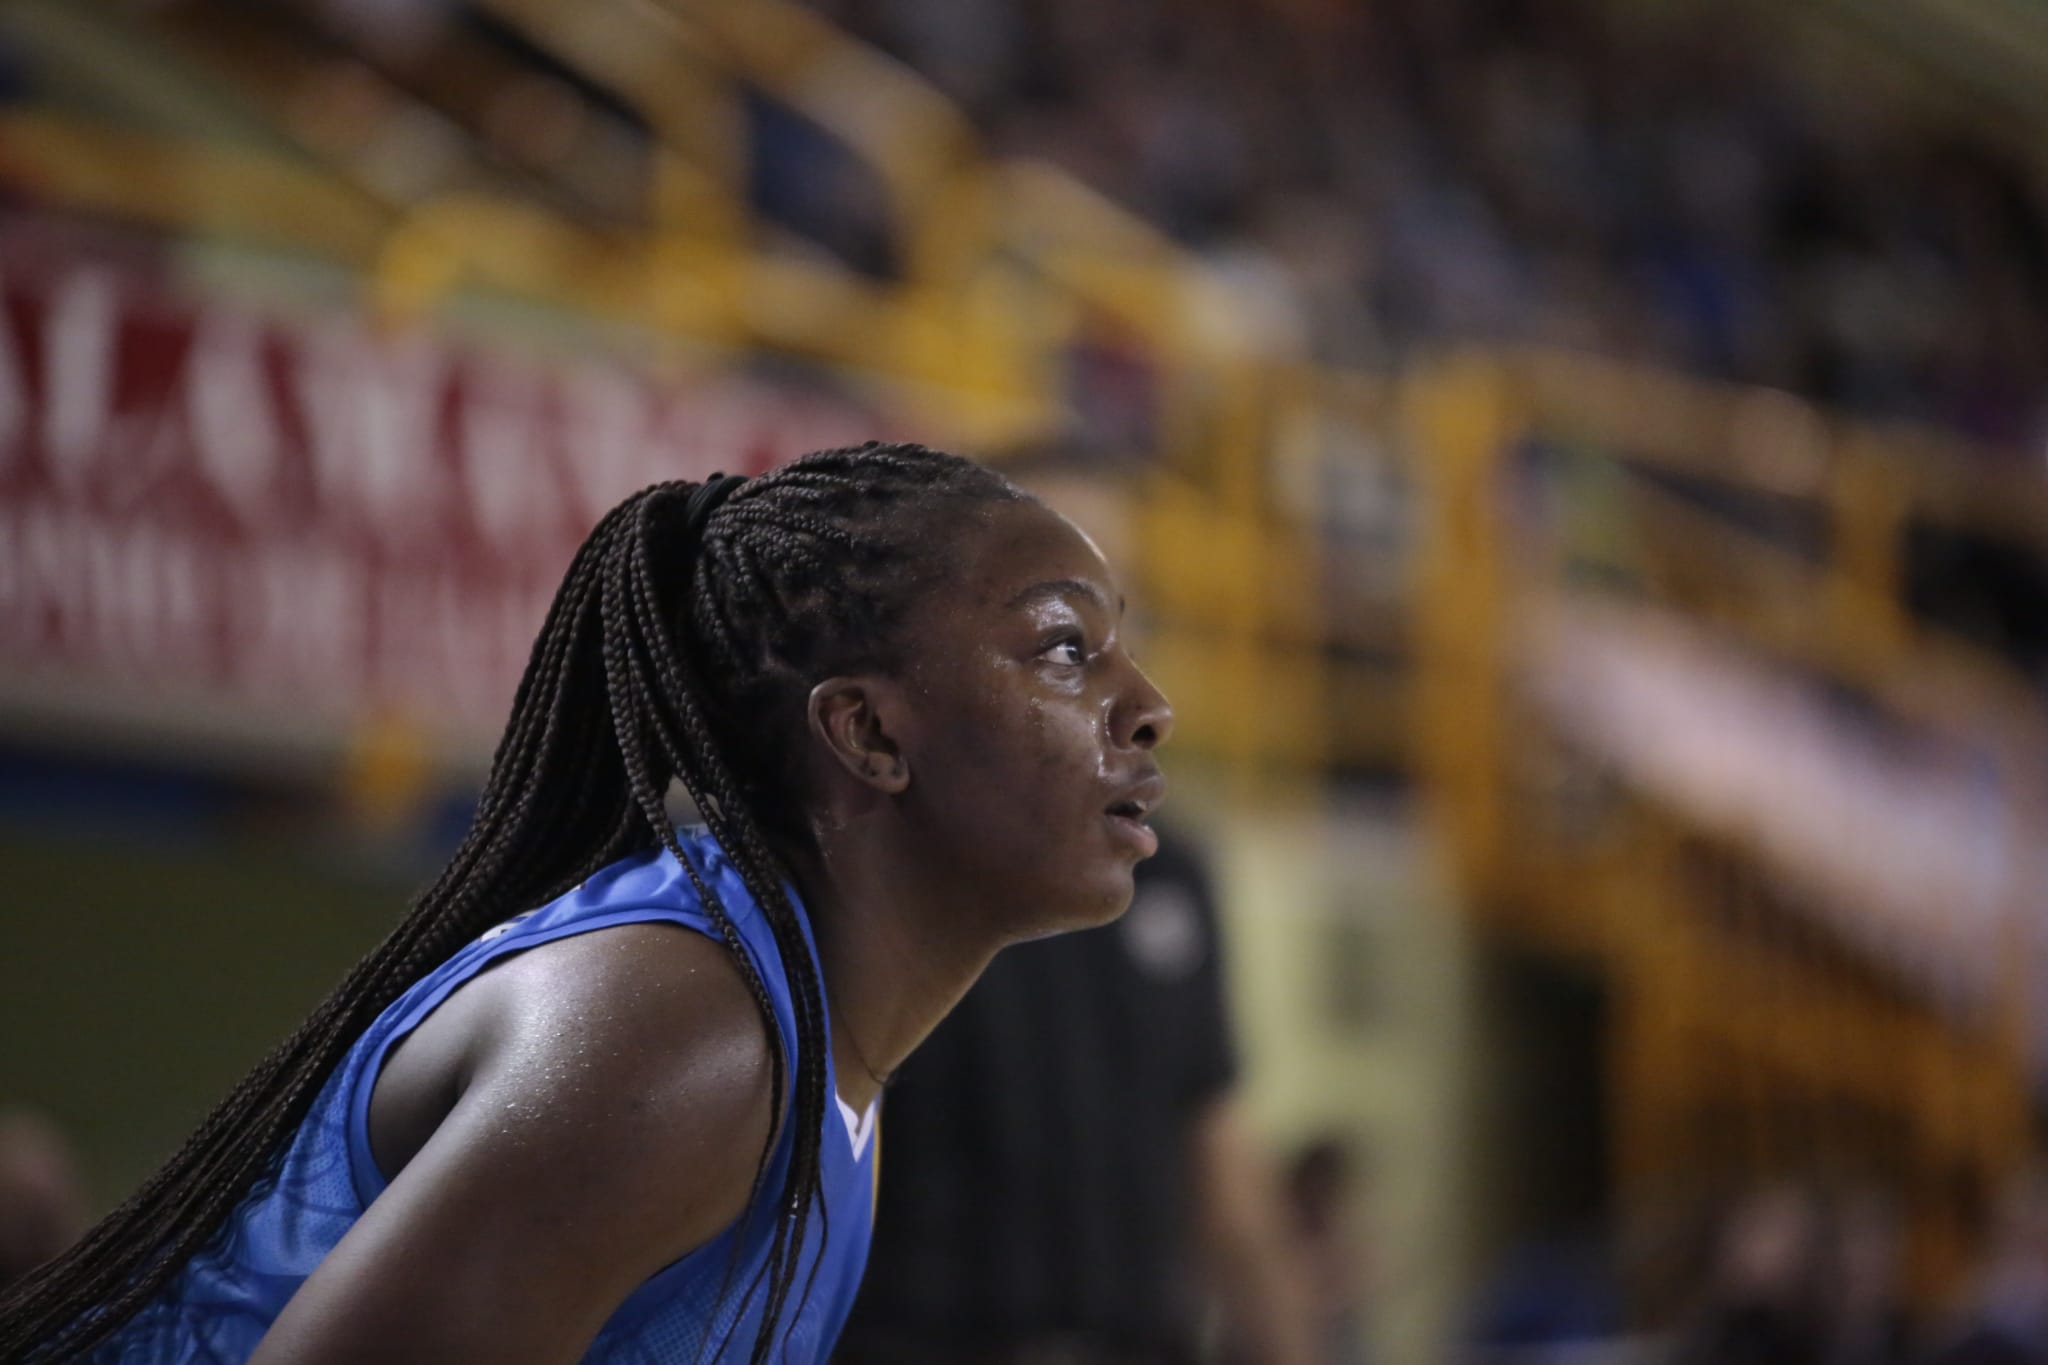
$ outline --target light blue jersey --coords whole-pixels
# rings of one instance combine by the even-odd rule
[[[456,989],[493,961],[553,940],[621,924],[662,920],[718,937],[685,873],[665,850],[614,863],[565,896],[488,932],[407,990],[362,1034],[323,1088],[274,1176],[255,1187],[207,1249],[193,1259],[162,1295],[88,1358],[97,1365],[165,1365],[201,1362],[235,1365],[247,1359],[294,1292],[388,1184],[368,1146],[367,1115],[375,1080],[389,1051]],[[646,1280],[607,1321],[583,1360],[613,1365],[743,1361],[751,1354],[766,1297],[765,1264],[773,1226],[772,1210],[790,1159],[794,1129],[785,1124],[756,1200],[725,1233]],[[839,1101],[825,1115],[821,1159],[824,1220],[814,1206],[775,1359],[795,1364],[824,1361],[853,1302],[870,1241],[877,1110],[859,1116]],[[731,916],[774,1004],[786,1055],[795,1056],[796,1040],[791,994],[765,918],[714,838],[701,829],[682,831],[683,849]]]

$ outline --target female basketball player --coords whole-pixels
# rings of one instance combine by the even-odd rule
[[[822,1361],[852,1300],[868,1239],[877,1089],[1006,941],[1113,918],[1155,841],[1143,821],[1163,793],[1152,752],[1172,725],[1167,705],[1123,650],[1113,578],[1085,536],[987,470],[919,447],[872,445],[811,455],[762,478],[649,488],[604,517],[572,563],[536,645],[469,836],[409,916],[128,1203],[0,1304],[0,1360],[329,1362]],[[688,787],[709,829],[677,832],[662,807],[672,777]]]

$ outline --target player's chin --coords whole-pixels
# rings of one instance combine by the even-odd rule
[[[1020,936],[1024,939],[1034,939],[1099,927],[1115,921],[1129,908],[1133,894],[1133,883],[1127,863],[1121,870],[1113,866],[1092,868],[1089,875],[1064,879],[1056,897],[1040,901],[1032,921]]]
[[[1134,866],[1156,849],[1156,836],[1148,828],[1128,829],[1132,822],[1116,817],[1101,817],[1093,838],[1082,841],[1078,856],[1064,856],[1052,861],[1073,870],[1061,880],[1057,896],[1041,903],[1057,905],[1045,919],[1047,932],[1063,932],[1100,926],[1116,920],[1128,909],[1134,894]]]
[[[1077,898],[1075,910],[1076,927],[1093,927],[1117,920],[1130,906],[1134,891],[1134,867],[1138,859],[1126,854],[1117,854],[1100,861],[1085,882],[1086,896]]]

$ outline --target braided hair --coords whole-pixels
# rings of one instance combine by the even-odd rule
[[[469,831],[448,864],[396,927],[289,1036],[245,1077],[168,1162],[69,1251],[0,1294],[0,1361],[52,1360],[86,1352],[131,1318],[218,1234],[237,1205],[274,1167],[325,1081],[365,1029],[407,988],[495,923],[554,899],[618,858],[659,845],[680,862],[756,1000],[772,1049],[770,1148],[780,1130],[785,1089],[792,1089],[793,1147],[764,1272],[768,1296],[752,1361],[768,1360],[820,1186],[820,1137],[826,1109],[826,1026],[822,984],[776,849],[807,838],[799,776],[808,689],[830,674],[896,666],[904,613],[943,576],[967,508],[1025,497],[996,473],[923,446],[875,443],[814,453],[734,488],[705,516],[700,484],[665,483],[641,491],[607,513],[575,554],[533,649]],[[682,781],[765,917],[791,989],[797,1048],[785,1057],[769,993],[725,909],[683,853],[663,806],[671,779]],[[764,1150],[754,1174],[757,1196],[769,1153]]]

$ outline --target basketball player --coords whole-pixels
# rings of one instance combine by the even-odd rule
[[[535,649],[468,838],[410,915],[128,1203],[0,1304],[0,1359],[293,1362],[823,1361],[854,1293],[869,1239],[878,1087],[1008,941],[1115,918],[1131,897],[1133,865],[1156,847],[1145,820],[1164,792],[1152,752],[1172,727],[1169,707],[1124,651],[1115,581],[1091,541],[994,473],[921,447],[872,445],[811,455],[764,477],[651,488],[606,515],[571,565]],[[709,827],[677,832],[662,811],[671,777],[683,780]]]

